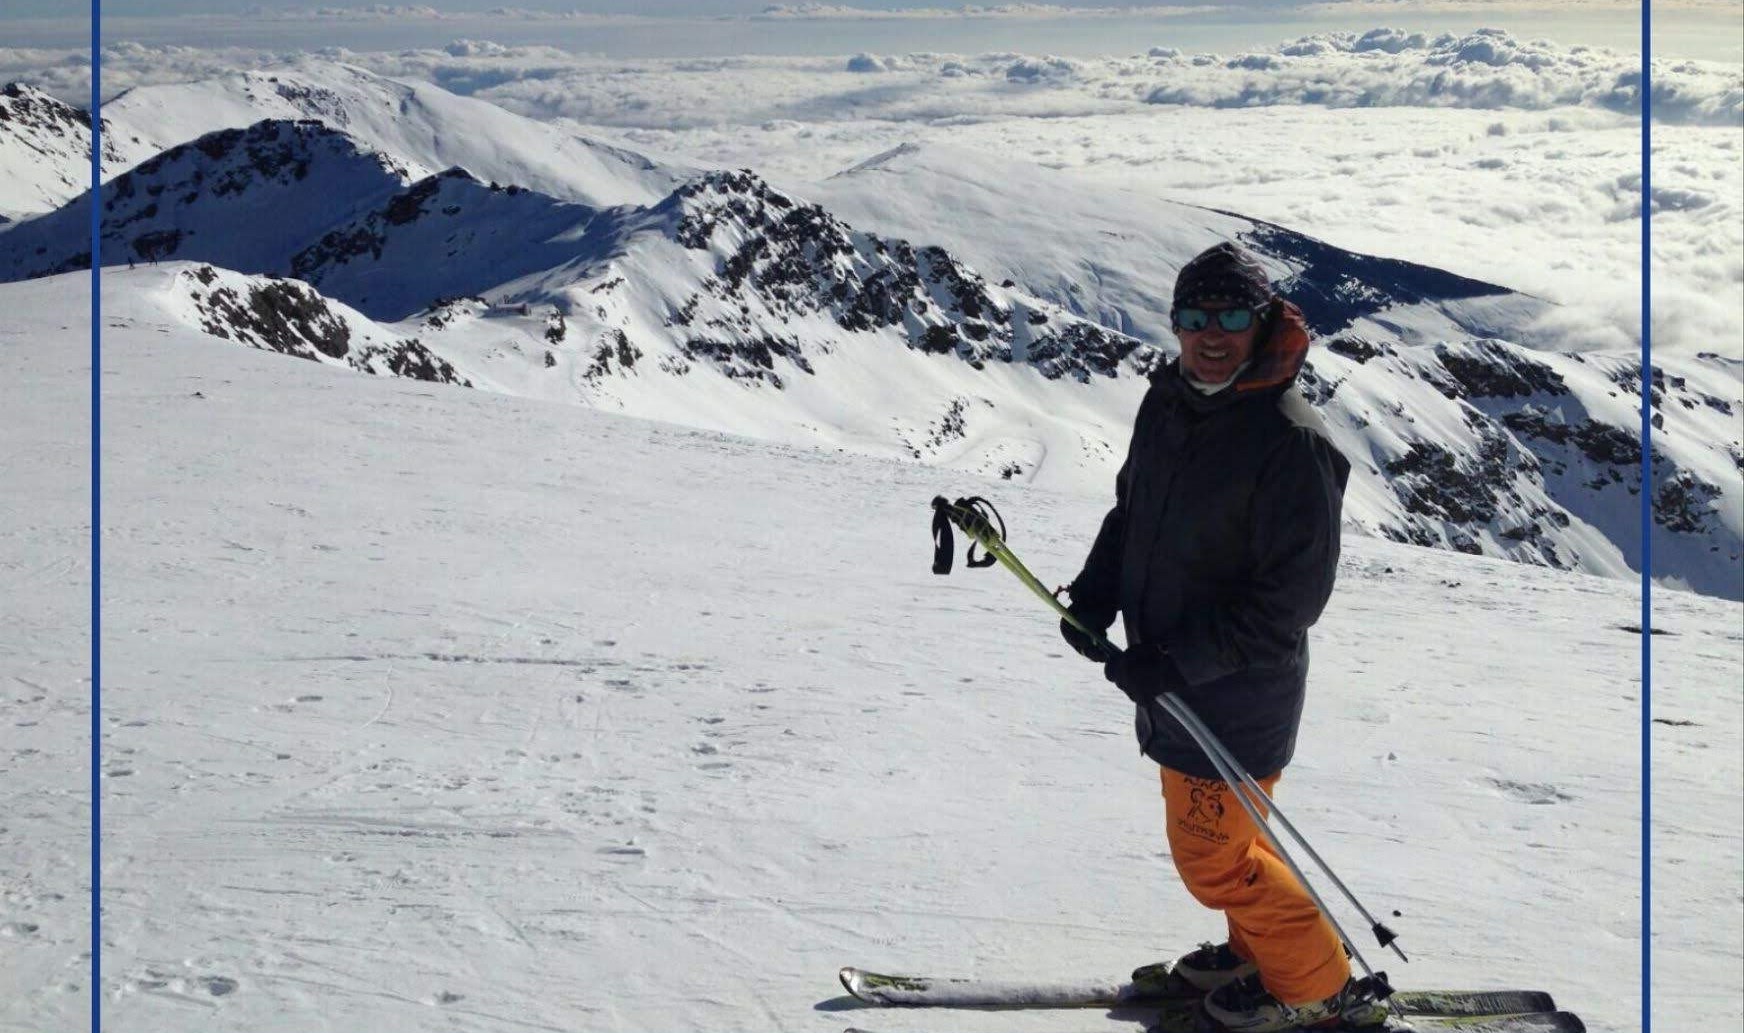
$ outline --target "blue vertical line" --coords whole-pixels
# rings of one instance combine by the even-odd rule
[[[101,265],[100,200],[102,139],[100,110],[101,96],[100,18],[101,0],[91,0],[91,41],[92,73],[90,107],[91,129],[91,428],[91,620],[90,625],[91,683],[91,1030],[101,1033],[101,787],[100,780],[101,732],[101,637],[100,614],[101,584],[101,328],[100,273]]]
[[[1642,584],[1641,601],[1642,847],[1642,1032],[1652,1033],[1652,901],[1651,685],[1652,495],[1652,442],[1651,261],[1651,0],[1644,0],[1642,11],[1642,254],[1641,428],[1642,450],[1641,487]]]

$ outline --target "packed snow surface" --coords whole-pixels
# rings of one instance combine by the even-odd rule
[[[771,444],[580,408],[353,372],[212,341],[117,287],[104,302],[103,1028],[114,1031],[519,1030],[1132,1030],[1101,1014],[857,1013],[840,1000],[838,965],[1010,978],[1119,974],[1217,935],[1218,923],[1183,892],[1166,857],[1155,766],[1135,754],[1128,703],[1058,641],[1051,615],[1002,571],[930,574],[929,498],[982,493],[1003,510],[1014,550],[1049,584],[1071,577],[1109,500],[863,456]],[[1318,629],[1307,723],[1279,799],[1351,886],[1399,931],[1413,964],[1388,968],[1407,987],[1541,987],[1607,1033],[1639,1029],[1641,774],[1637,588],[1627,583],[1347,536],[1338,591]],[[1657,1018],[1734,1029],[1740,1020],[1740,605],[1665,589],[1654,593],[1654,914]],[[0,1029],[80,1028],[87,1002],[75,728],[45,748],[43,718],[76,726],[84,642],[53,631],[14,637],[0,738],[9,802],[3,870],[33,873],[0,898],[0,923],[24,963],[0,967]],[[83,466],[63,448],[89,389],[84,329],[63,319],[72,277],[4,285],[4,403],[46,447],[8,450],[7,480],[44,505],[6,507],[7,626],[79,627]]]
[[[0,289],[0,518],[0,1031],[84,1030],[89,1027],[91,940],[91,543],[90,530],[91,440],[90,293],[88,275]]]

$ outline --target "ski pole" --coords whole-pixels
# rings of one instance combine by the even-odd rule
[[[1396,935],[1373,917],[1252,776],[1235,759],[1186,702],[1172,693],[1161,693],[1158,701],[1185,729],[1234,791],[1238,800],[1332,926],[1383,997],[1390,993],[1383,974],[1376,974],[1275,833],[1267,816],[1261,815],[1243,789],[1266,801],[1289,835],[1299,844],[1368,922],[1381,945],[1391,947],[1402,960],[1409,961],[1396,943]],[[938,495],[932,502],[934,510],[935,573],[949,573],[953,549],[949,529],[953,523],[974,540],[966,562],[973,567],[1003,564],[1049,606],[1111,656],[1122,654],[1101,631],[1088,627],[1036,578],[1004,543],[1004,523],[990,502],[980,497],[959,498],[955,504]],[[987,555],[976,559],[973,546],[980,545]]]
[[[1219,741],[1193,710],[1172,693],[1165,693],[1161,697],[1167,710],[1172,702],[1176,707],[1170,711],[1188,730],[1203,749],[1209,744],[1233,770],[1241,776],[1242,784],[1268,802],[1275,816],[1285,829],[1335,885],[1347,900],[1369,924],[1379,944],[1390,948],[1404,961],[1410,961],[1396,942],[1396,934],[1373,916],[1291,821],[1277,803],[1267,795],[1252,775],[1239,764],[1224,744]]]
[[[1257,804],[1248,798],[1248,791],[1270,804],[1271,813],[1281,815],[1276,804],[1250,774],[1229,756],[1222,744],[1202,723],[1188,705],[1172,692],[1158,694],[1158,701],[1189,733],[1218,771],[1223,781],[1230,785],[1238,801],[1275,851],[1307,893],[1367,976],[1371,986],[1386,987],[1386,992],[1376,995],[1384,997],[1390,992],[1383,974],[1377,975],[1274,831],[1267,816],[1259,812]],[[1286,821],[1285,825],[1303,846],[1308,846]],[[1311,848],[1310,852],[1325,870],[1325,864]]]

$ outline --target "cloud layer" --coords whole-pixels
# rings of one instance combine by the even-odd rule
[[[1546,40],[1523,41],[1501,30],[1485,29],[1468,35],[1407,33],[1389,28],[1362,33],[1324,33],[1283,45],[1274,53],[1253,53],[1218,62],[1170,51],[1152,51],[1158,77],[1173,80],[1158,85],[1144,97],[1148,102],[1218,107],[1309,105],[1332,107],[1433,107],[1541,110],[1565,106],[1592,107],[1632,114],[1640,112],[1642,78],[1639,57],[1601,48],[1563,47]],[[1687,124],[1734,125],[1744,121],[1744,77],[1719,65],[1699,62],[1665,62],[1655,66],[1652,106],[1657,121]]]
[[[1370,31],[1322,33],[1239,54],[1191,53],[1165,46],[1126,57],[1072,58],[1040,54],[861,53],[850,58],[774,57],[615,60],[543,46],[507,45],[461,37],[442,47],[363,52],[328,47],[316,52],[386,74],[416,76],[461,92],[491,91],[490,99],[528,115],[574,117],[599,124],[675,128],[776,118],[917,120],[956,116],[1041,117],[1118,113],[1146,104],[1222,108],[1297,106],[1337,108],[1418,107],[1537,111],[1576,106],[1636,115],[1641,110],[1640,56],[1601,48],[1522,39],[1500,30],[1430,35],[1383,28]],[[1671,124],[1744,126],[1744,76],[1736,66],[1679,59],[1654,63],[1652,106],[1656,121]],[[104,48],[104,82],[110,91],[131,85],[283,63],[290,52],[119,43]],[[89,62],[66,50],[61,61],[44,61],[45,51],[0,50],[0,73],[38,72],[32,83],[62,96],[88,91]],[[398,12],[429,9],[385,7],[262,14],[263,19],[319,17],[389,20]],[[843,7],[772,8],[767,17],[800,18],[846,17]],[[503,19],[538,17],[535,12],[504,10]],[[434,11],[412,17],[452,18]]]

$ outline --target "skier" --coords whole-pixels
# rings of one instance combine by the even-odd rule
[[[1121,613],[1128,649],[1112,658],[1069,622],[1061,621],[1062,636],[1082,655],[1105,664],[1105,675],[1137,704],[1136,730],[1142,752],[1160,764],[1168,840],[1179,875],[1198,902],[1225,914],[1229,939],[1182,956],[1174,971],[1205,995],[1205,1012],[1229,1029],[1254,1032],[1381,1023],[1386,1011],[1357,989],[1341,940],[1187,732],[1161,709],[1156,695],[1172,691],[1193,709],[1270,794],[1292,756],[1304,700],[1308,658],[1306,629],[1318,619],[1333,587],[1339,550],[1340,512],[1350,464],[1329,441],[1317,416],[1294,385],[1310,340],[1298,308],[1276,296],[1262,265],[1243,249],[1225,242],[1200,254],[1182,268],[1174,285],[1172,320],[1182,355],[1155,372],[1137,415],[1128,454],[1116,480],[1116,503],[1104,520],[1082,570],[1069,587],[1072,613],[1088,627],[1105,631]]]

